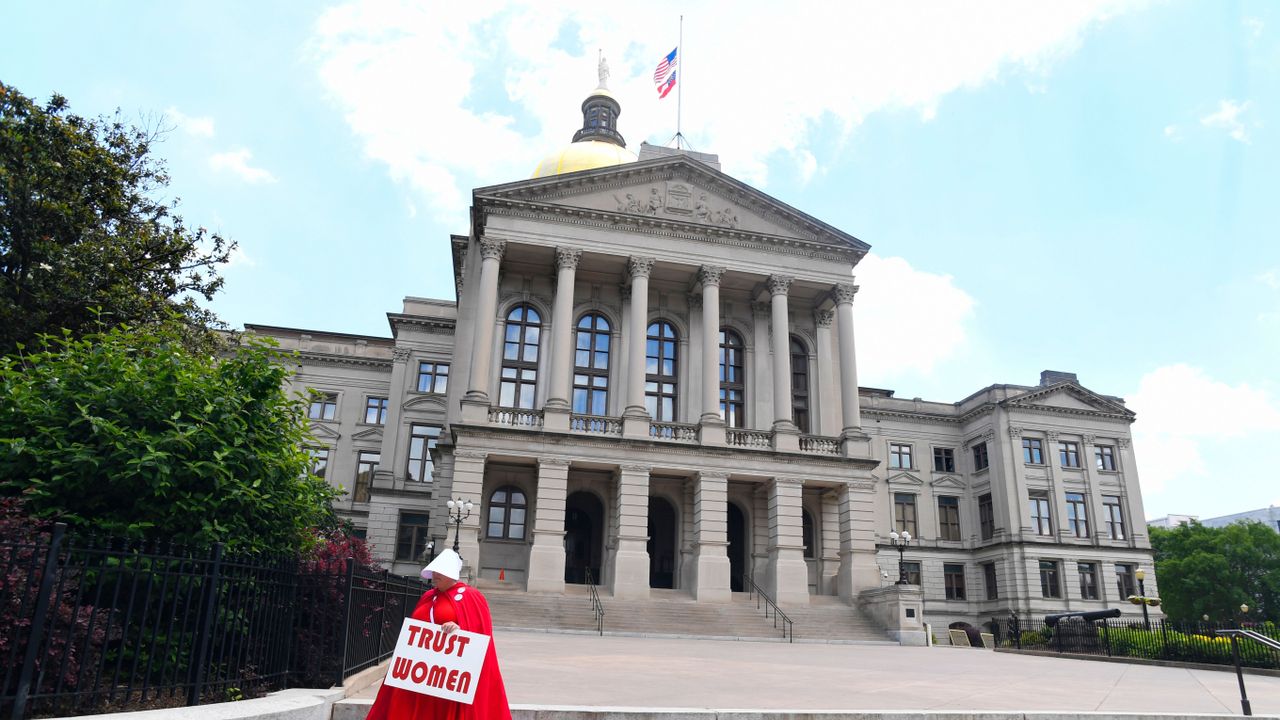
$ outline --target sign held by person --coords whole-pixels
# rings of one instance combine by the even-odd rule
[[[490,640],[490,636],[458,630],[446,636],[441,625],[405,618],[384,683],[389,686],[472,705]]]

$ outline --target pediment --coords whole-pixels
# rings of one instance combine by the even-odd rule
[[[337,441],[342,435],[327,425],[318,423],[309,423],[309,431],[312,437],[317,440],[328,440]]]
[[[1074,383],[1067,381],[1034,391],[1005,401],[1006,406],[1012,408],[1055,411],[1063,411],[1073,413],[1100,414],[1132,418],[1136,415],[1121,403],[1088,390]]]
[[[945,476],[932,481],[931,485],[936,488],[964,489],[965,487],[964,483],[952,476]]]
[[[864,242],[702,163],[679,155],[600,169],[475,189],[476,205],[492,207],[518,203],[528,208],[542,207],[555,212],[574,212],[598,218],[609,218],[616,224],[674,225],[686,230],[790,239],[838,249],[860,258],[871,247]]]
[[[406,410],[414,409],[427,410],[438,410],[442,411],[446,409],[446,404],[444,398],[438,395],[418,395],[411,398],[402,404],[402,408]]]
[[[351,436],[353,441],[381,441],[383,434],[381,428],[369,428],[355,433]]]
[[[889,476],[886,481],[891,484],[922,486],[925,484],[922,479],[908,472],[901,472],[897,474]]]

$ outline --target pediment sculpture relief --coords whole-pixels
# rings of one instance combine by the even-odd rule
[[[713,209],[707,194],[685,182],[666,182],[664,187],[651,187],[646,190],[613,195],[616,202],[618,212],[655,217],[660,215],[682,220],[735,229],[738,225],[738,217],[732,206]]]

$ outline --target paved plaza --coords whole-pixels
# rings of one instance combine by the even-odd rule
[[[1191,714],[1241,713],[1235,673],[1020,655],[975,649],[667,639],[502,631],[495,636],[509,698],[516,705],[738,709],[1143,712]],[[1280,714],[1280,677],[1246,675],[1246,686],[1256,715]],[[376,685],[359,696],[372,698]]]

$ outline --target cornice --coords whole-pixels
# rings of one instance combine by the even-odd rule
[[[452,319],[426,317],[401,313],[387,313],[388,320],[394,325],[409,325],[442,331],[448,334],[453,334],[456,328],[456,320]]]
[[[372,367],[391,371],[393,363],[392,359],[373,358],[326,354],[309,351],[299,351],[298,356],[301,360],[316,363],[362,367]]]
[[[963,420],[959,417],[954,417],[904,410],[894,410],[879,408],[871,408],[863,407],[860,415],[897,419],[922,424],[933,424],[937,423],[952,424],[960,424]]]

